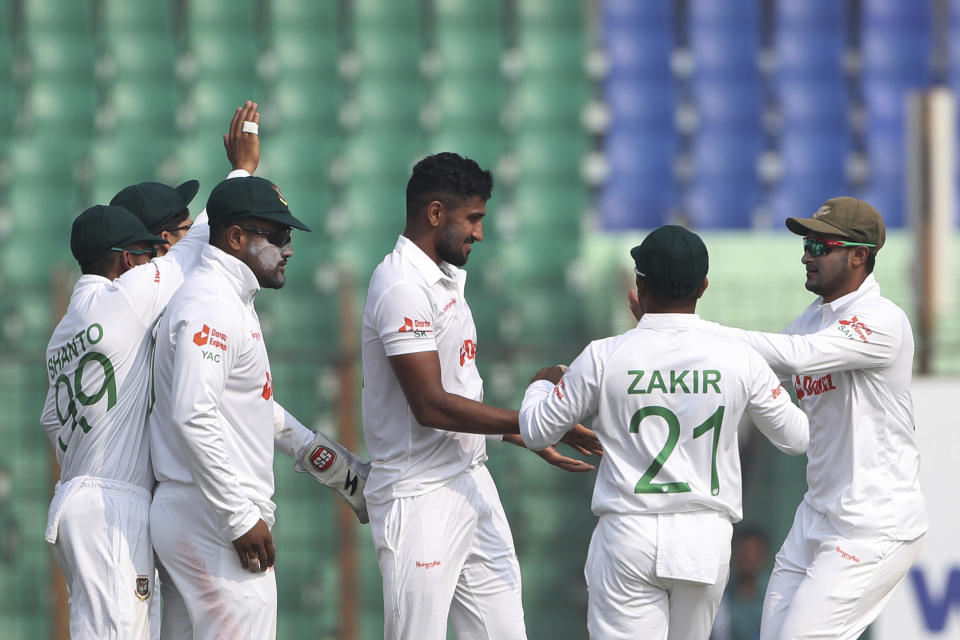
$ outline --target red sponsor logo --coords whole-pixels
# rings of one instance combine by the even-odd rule
[[[262,398],[269,401],[273,394],[272,382],[271,377],[269,372],[266,372],[266,381],[263,387],[262,394]]]
[[[475,359],[477,345],[473,341],[468,339],[469,340],[465,340],[460,350],[460,366],[464,366],[466,361]]]
[[[423,562],[417,561],[415,563],[417,568],[430,569],[441,565],[442,564],[440,560],[436,560],[432,561]]]
[[[160,271],[156,264],[155,265],[155,272],[154,283],[159,283],[160,281]]]
[[[775,399],[779,397],[782,393],[784,390],[782,386],[778,386],[772,390],[772,398]]]
[[[445,312],[457,302],[457,298],[451,298],[442,309],[443,312]]]
[[[832,380],[832,373],[819,378],[814,378],[810,376],[795,376],[794,384],[796,389],[798,401],[808,396],[820,395],[836,388]]]
[[[867,336],[872,335],[872,331],[861,321],[856,316],[852,316],[850,320],[838,320],[839,325],[838,329],[850,338],[857,337],[864,343],[868,343]]]
[[[336,458],[336,453],[332,450],[323,446],[319,446],[310,456],[310,463],[319,471],[324,471],[333,463]]]
[[[844,551],[838,546],[836,546],[835,549],[837,553],[841,555],[844,559],[849,560],[856,563],[860,563],[860,559],[855,555],[848,553]]]
[[[258,341],[262,340],[262,337],[260,333],[256,332],[251,332],[251,336],[254,340]]]
[[[201,330],[194,334],[193,341],[197,346],[209,345],[227,351],[227,335],[212,328],[204,323]]]
[[[405,333],[412,332],[415,337],[425,337],[427,333],[431,333],[433,331],[432,326],[430,321],[413,319],[404,316],[404,323],[398,330],[398,332]]]
[[[553,391],[557,398],[562,400],[564,397],[563,391],[565,388],[564,381],[561,379],[554,387]]]

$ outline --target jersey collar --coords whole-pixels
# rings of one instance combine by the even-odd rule
[[[203,253],[204,259],[212,263],[215,269],[227,277],[237,295],[245,302],[251,302],[260,287],[255,275],[249,267],[238,259],[228,254],[217,247],[208,244],[204,246]]]
[[[399,252],[402,258],[409,262],[431,287],[442,279],[459,281],[465,278],[465,272],[444,261],[438,265],[419,247],[407,237],[401,235],[398,239],[395,250]]]
[[[880,295],[880,288],[875,278],[873,273],[870,273],[858,289],[839,298],[827,304],[831,310],[835,312],[852,302],[863,297]],[[821,296],[819,304],[824,304]]]
[[[649,313],[643,315],[637,325],[638,328],[683,328],[696,326],[701,323],[700,315],[693,313]]]

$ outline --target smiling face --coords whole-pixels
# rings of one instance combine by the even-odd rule
[[[442,224],[438,231],[435,247],[437,255],[440,259],[458,267],[465,265],[473,243],[483,240],[482,220],[485,215],[485,201],[477,195],[456,208],[445,210]]]
[[[281,289],[285,283],[285,266],[288,259],[293,253],[289,238],[282,247],[269,242],[265,234],[257,231],[247,231],[243,232],[247,238],[245,255],[240,259],[249,267],[256,277],[261,288]],[[250,225],[243,225],[261,229],[267,232],[286,227],[275,222],[259,219],[252,219]]]

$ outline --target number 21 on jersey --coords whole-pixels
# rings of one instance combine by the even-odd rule
[[[653,461],[637,483],[634,492],[638,494],[655,493],[683,493],[692,491],[688,482],[655,483],[653,480],[667,462],[679,440],[681,432],[681,426],[678,416],[668,408],[661,406],[649,406],[636,411],[630,420],[629,433],[639,433],[643,419],[653,416],[662,418],[668,426],[667,440]],[[717,468],[717,453],[724,410],[724,406],[720,406],[713,414],[693,430],[693,438],[696,439],[712,431],[711,495],[719,495],[719,478]]]

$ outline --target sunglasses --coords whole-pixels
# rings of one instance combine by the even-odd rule
[[[241,225],[237,225],[242,229],[249,232],[264,236],[268,242],[278,247],[284,247],[291,243],[292,227],[281,227],[274,229],[267,229],[256,227]]]
[[[158,256],[159,250],[156,246],[152,246],[144,249],[120,248],[121,247],[111,247],[110,250],[116,252],[121,252],[126,251],[134,255],[148,255],[152,257]]]
[[[871,247],[875,247],[875,244],[854,242],[839,240],[826,239],[813,237],[804,237],[803,242],[804,250],[809,253],[812,257],[818,257],[828,254],[833,248],[840,247],[860,246]]]
[[[176,228],[166,229],[167,232],[185,231],[188,231],[193,225],[191,224],[187,224],[187,225],[175,227]]]

